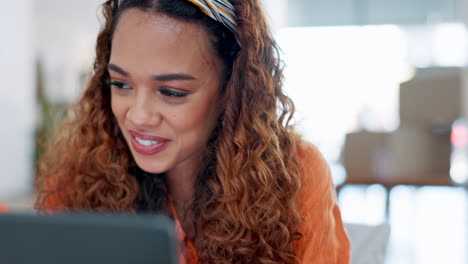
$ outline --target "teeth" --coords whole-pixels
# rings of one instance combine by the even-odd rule
[[[145,146],[149,146],[154,145],[159,143],[160,142],[148,140],[143,140],[137,137],[135,137],[135,140],[140,144]]]

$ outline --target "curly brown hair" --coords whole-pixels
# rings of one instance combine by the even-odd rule
[[[294,111],[294,104],[282,91],[282,63],[279,50],[268,28],[258,0],[230,0],[237,10],[238,40],[242,47],[240,51],[236,41],[226,28],[206,16],[194,4],[180,0],[118,0],[105,2],[102,6],[105,23],[97,39],[96,57],[90,82],[79,101],[72,107],[75,116],[62,126],[40,167],[36,208],[43,211],[52,210],[89,210],[134,213],[140,210],[167,212],[166,203],[167,196],[164,175],[149,175],[136,165],[111,110],[110,86],[106,83],[109,77],[107,67],[110,58],[112,37],[118,18],[123,11],[132,8],[138,8],[147,12],[156,12],[202,24],[207,28],[213,38],[212,42],[224,64],[226,76],[223,88],[225,108],[206,148],[205,166],[197,179],[192,207],[196,232],[194,240],[200,263],[295,263],[299,261],[294,252],[293,241],[301,237],[297,230],[301,219],[296,203],[301,181],[301,171],[296,148],[299,140],[292,128],[291,121]]]

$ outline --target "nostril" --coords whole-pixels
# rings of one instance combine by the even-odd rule
[[[130,109],[126,114],[126,119],[137,127],[153,127],[158,125],[161,121],[162,117],[161,113],[157,112],[153,112],[142,109]]]

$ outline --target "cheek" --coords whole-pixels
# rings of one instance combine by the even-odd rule
[[[114,115],[119,122],[123,120],[125,118],[126,114],[126,110],[127,108],[125,100],[119,96],[111,95],[111,108]]]
[[[217,119],[217,112],[215,111],[215,107],[210,104],[202,104],[200,105],[186,108],[184,111],[172,116],[173,125],[175,129],[181,138],[181,140],[187,142],[189,141],[195,144],[194,142],[203,143],[208,140],[208,136],[209,137]]]

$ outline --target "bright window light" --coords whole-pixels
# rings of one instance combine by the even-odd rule
[[[285,85],[287,93],[293,98],[297,107],[296,119],[305,137],[320,146],[326,157],[330,160],[337,160],[346,133],[358,129],[363,129],[373,131],[392,131],[399,126],[398,109],[399,85],[402,81],[411,79],[414,73],[412,68],[406,61],[406,46],[404,33],[396,26],[385,25],[378,26],[315,27],[311,28],[288,28],[280,30],[277,37],[279,44],[283,51],[286,64],[285,75]]]
[[[459,151],[461,152],[459,153],[456,152],[452,154],[452,155],[450,171],[450,176],[452,180],[456,183],[461,185],[466,184],[468,183],[468,156],[466,152]]]
[[[443,67],[450,67],[457,66],[462,67],[466,65],[468,45],[467,40],[467,35],[465,26],[461,23],[451,23],[449,24],[439,24],[434,26],[432,30],[432,36],[433,56],[434,64]]]

